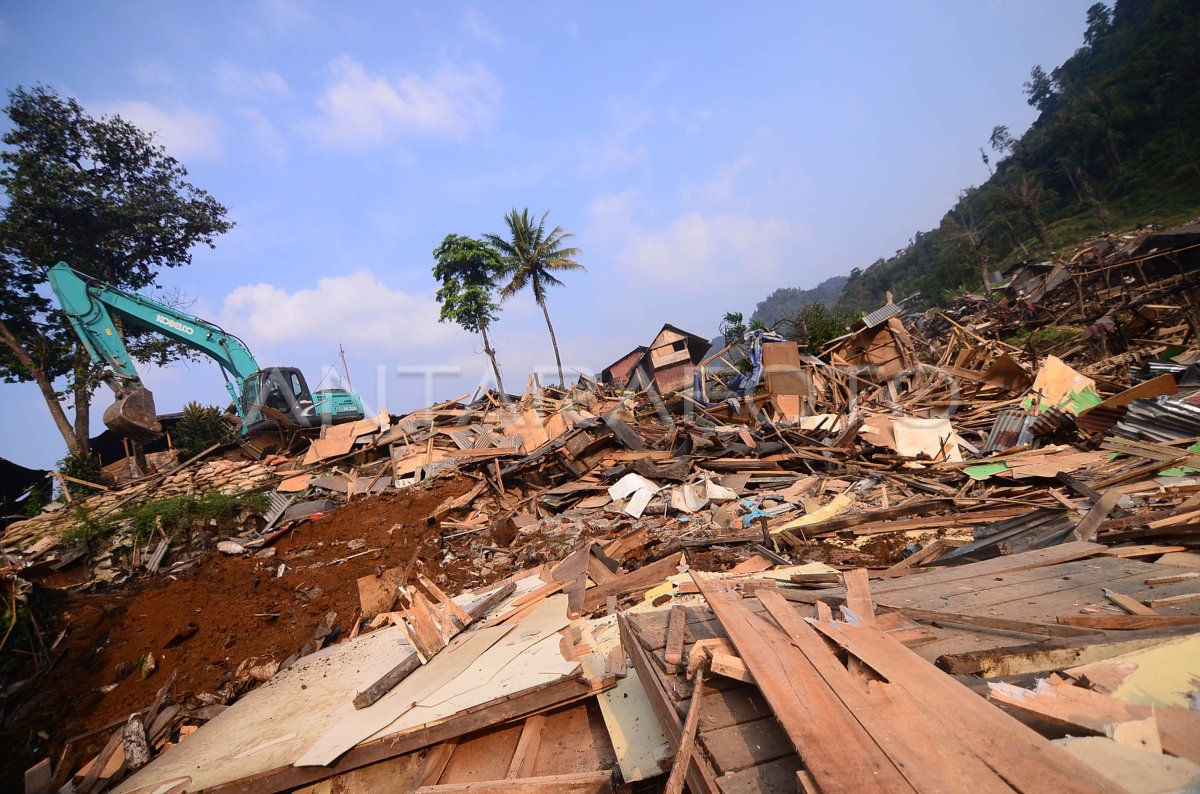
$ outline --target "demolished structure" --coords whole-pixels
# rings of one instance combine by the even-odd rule
[[[230,444],[118,487],[71,485],[71,501],[7,527],[2,539],[9,602],[25,616],[33,660],[4,693],[7,777],[40,791],[683,791],[1174,791],[1200,786],[1200,342],[1200,226],[1102,237],[1050,264],[1023,267],[993,297],[971,296],[920,316],[889,303],[818,352],[760,331],[704,361],[693,336],[666,325],[651,348],[617,362],[625,389],[583,381],[566,390],[530,387],[509,405],[489,393],[328,428],[312,443],[284,437],[269,455]],[[181,526],[129,507],[213,493],[240,498],[219,522],[204,515]],[[627,377],[646,359],[660,364],[639,386]],[[686,365],[688,376],[658,383],[662,370]]]

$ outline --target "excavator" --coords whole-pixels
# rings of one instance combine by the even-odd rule
[[[323,425],[357,421],[365,417],[360,395],[339,388],[311,392],[301,371],[293,367],[260,367],[243,341],[214,324],[145,297],[90,278],[60,261],[48,269],[48,280],[70,324],[88,352],[93,363],[105,367],[103,378],[116,394],[116,401],[104,412],[103,423],[120,436],[137,441],[153,440],[161,433],[152,393],[145,387],[113,321],[113,314],[130,324],[153,330],[214,360],[221,368],[243,436],[260,430],[317,428]]]

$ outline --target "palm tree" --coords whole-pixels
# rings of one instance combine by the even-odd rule
[[[515,208],[503,218],[508,228],[508,239],[492,234],[485,234],[483,238],[500,253],[509,283],[500,289],[501,299],[506,299],[528,288],[532,289],[535,300],[543,311],[551,339],[557,366],[560,388],[565,384],[558,345],[546,303],[547,287],[563,285],[554,273],[586,269],[572,258],[581,253],[578,248],[566,247],[564,242],[575,236],[556,225],[548,234],[545,229],[549,210],[535,223],[527,207],[519,213]]]

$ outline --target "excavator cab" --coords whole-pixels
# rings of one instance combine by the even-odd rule
[[[314,398],[302,373],[294,367],[271,367],[256,372],[243,382],[241,403],[244,427],[247,432],[272,429],[285,421],[300,428],[312,428],[326,424],[356,421],[363,418],[363,410],[357,396],[342,390],[322,390]]]

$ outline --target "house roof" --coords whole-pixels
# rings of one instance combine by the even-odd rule
[[[708,338],[685,330],[666,322],[655,335],[655,340],[666,330],[671,330],[687,337],[691,340],[695,340],[701,342],[706,345],[706,350],[710,341]]]
[[[649,349],[643,345],[639,345],[617,359],[601,370],[601,372],[607,372],[623,362],[631,358],[639,358]]]

